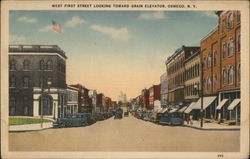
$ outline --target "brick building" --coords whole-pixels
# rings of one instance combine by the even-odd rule
[[[64,116],[66,115],[73,114],[78,112],[78,89],[73,87],[67,86],[66,92],[67,96],[66,94],[67,107],[64,110]]]
[[[182,46],[182,47],[176,50],[174,54],[167,58],[166,62],[165,63],[167,68],[168,80],[168,103],[170,104],[178,107],[181,103],[181,106],[184,100],[184,94],[185,78],[184,80],[185,75],[185,71],[184,62],[186,56],[187,58],[190,54],[199,50],[199,47],[194,47]]]
[[[151,86],[148,90],[149,94],[149,104],[147,108],[148,109],[153,109],[154,107],[154,103],[156,100],[160,101],[160,95],[161,85],[159,84],[160,85],[155,85]]]
[[[165,108],[167,106],[168,96],[168,75],[166,71],[165,73],[161,75],[160,79],[161,85],[160,96],[161,102],[161,106]]]
[[[149,93],[148,88],[147,90],[146,88],[142,90],[141,93],[141,107],[143,110],[148,108],[149,102]]]
[[[66,60],[67,58],[64,51],[60,49],[57,45],[10,45],[9,48],[9,116],[40,116],[42,112],[42,114],[47,117],[56,118],[60,117],[64,109],[62,108],[66,106]],[[43,105],[40,103],[44,103]]]
[[[98,95],[97,93],[97,103],[96,112],[100,113],[101,111],[103,113],[104,112],[105,102],[105,97],[103,93],[99,93]]]

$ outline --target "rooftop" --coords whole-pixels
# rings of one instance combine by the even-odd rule
[[[57,53],[64,57],[65,58],[67,58],[67,56],[66,56],[64,51],[62,50],[61,49],[61,48],[56,45],[9,45],[9,52],[14,53]]]

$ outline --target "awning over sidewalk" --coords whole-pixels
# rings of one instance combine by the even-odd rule
[[[168,112],[172,113],[175,112],[179,109],[173,109]]]
[[[193,107],[196,103],[197,102],[193,102],[186,108],[188,109],[185,109],[184,113],[188,113],[187,114],[191,112],[193,108]]]
[[[216,96],[212,96],[208,97],[203,97],[203,109],[206,109],[216,98]],[[195,105],[194,104],[193,109],[201,109],[201,98],[199,98],[199,99]]]
[[[168,109],[169,108],[164,108],[158,113],[165,113]]]
[[[236,99],[229,105],[228,110],[233,110],[241,101],[241,100],[237,98],[238,99]]]
[[[184,110],[188,107],[186,106],[183,107],[177,111],[181,113],[185,111]]]
[[[223,99],[216,108],[216,110],[220,110],[225,104],[228,100],[229,99]]]

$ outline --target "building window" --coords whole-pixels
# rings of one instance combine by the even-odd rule
[[[214,74],[213,79],[213,89],[215,92],[217,88],[216,81],[217,83],[217,78],[216,74]]]
[[[223,34],[225,30],[224,31],[225,27],[225,19],[223,17],[222,21],[222,25],[221,30]]]
[[[238,82],[242,81],[241,80],[241,71],[240,67],[241,67],[239,63],[238,68]]]
[[[29,70],[30,66],[30,61],[26,59],[26,60],[23,61],[23,69],[25,70]]]
[[[227,84],[227,80],[226,75],[227,77],[227,72],[225,68],[224,68],[222,73],[222,77],[223,83],[225,86]]]
[[[23,87],[29,87],[29,77],[24,77],[23,80]]]
[[[207,60],[207,68],[210,68],[211,66],[211,54],[209,54]]]
[[[205,70],[207,66],[206,63],[207,65],[206,61],[206,57],[204,57],[203,66]]]
[[[230,38],[228,45],[228,56],[232,56],[234,53],[234,42],[232,38]]]
[[[207,91],[211,91],[211,87],[212,89],[211,85],[212,87],[212,81],[210,76],[207,80]]]
[[[234,70],[233,66],[230,66],[228,72],[228,84],[233,84],[234,80]]]
[[[203,89],[206,90],[206,79],[204,77],[203,82]]]
[[[222,50],[223,58],[226,58],[226,43],[224,41],[222,45]]]
[[[213,53],[213,65],[216,65],[216,58],[217,54],[215,50]]]
[[[12,70],[16,70],[16,61],[15,60],[11,60],[10,63],[9,69]]]
[[[9,110],[10,113],[8,114],[13,115],[15,115],[16,99],[14,97],[10,97],[10,104],[9,102],[10,106],[10,112]]]
[[[237,37],[237,49],[238,53],[240,53],[241,47],[241,42],[240,39],[241,41],[240,37],[241,39],[240,34],[238,34]]]
[[[45,64],[44,60],[41,60],[40,63],[40,70],[44,70],[45,68]]]
[[[53,64],[52,60],[48,60],[47,63],[47,70],[53,70]]]
[[[233,26],[233,14],[231,13],[229,13],[228,18],[228,28],[232,28]]]
[[[28,97],[24,97],[24,104],[23,111],[24,115],[28,115],[29,111],[28,107],[29,109],[29,102]]]
[[[241,19],[241,15],[240,11],[237,11],[237,23],[240,23]]]
[[[9,86],[12,87],[16,87],[16,77],[12,76],[10,78]]]

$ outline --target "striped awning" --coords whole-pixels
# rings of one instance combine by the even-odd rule
[[[220,110],[225,104],[228,100],[229,99],[223,99],[216,108],[216,110]]]
[[[237,98],[238,99],[236,99],[231,103],[227,109],[229,110],[233,110],[241,101],[241,100]]]
[[[168,112],[172,113],[175,112],[179,109],[173,109]]]
[[[187,114],[191,112],[193,108],[193,107],[196,103],[197,102],[192,102],[184,111],[184,113],[188,113]]]
[[[180,112],[184,112],[185,108],[186,110],[188,106],[185,106],[178,110],[178,112],[182,113]]]
[[[216,98],[216,96],[212,96],[208,97],[203,97],[203,109],[206,109]],[[193,109],[201,109],[201,98],[199,98],[199,99],[193,107]]]

